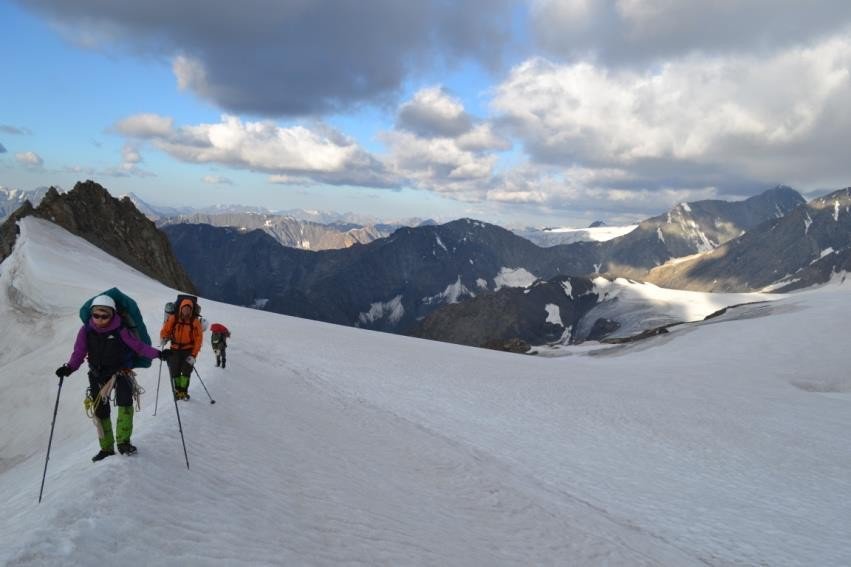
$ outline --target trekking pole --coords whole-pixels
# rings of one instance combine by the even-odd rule
[[[60,377],[59,381],[57,395],[53,415],[49,440],[42,481],[39,496],[39,504],[42,500],[42,497],[50,451],[52,443],[52,440],[58,408],[59,399],[64,379],[64,377]]]
[[[183,433],[182,428],[177,400],[176,391],[174,382],[174,378],[171,378],[171,384],[176,413],[178,422],[181,439],[183,446],[184,453],[186,461],[187,468],[189,471],[189,465],[188,456],[186,448],[185,441]]]
[[[200,375],[197,370],[197,369],[193,364],[193,369],[198,377],[207,394],[210,399],[210,404],[215,404],[216,402],[212,397],[209,392]]]
[[[159,367],[157,387],[155,401],[155,410],[153,414],[155,417],[157,413],[158,401],[158,396],[160,387],[160,383],[162,367],[162,359],[160,359],[160,363]]]

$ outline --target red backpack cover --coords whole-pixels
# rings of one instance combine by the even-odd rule
[[[213,323],[210,327],[210,331],[213,333],[220,333],[224,334],[229,335],[229,330],[223,325],[219,323]]]

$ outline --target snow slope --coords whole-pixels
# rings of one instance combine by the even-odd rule
[[[639,225],[626,225],[622,226],[610,226],[579,228],[571,228],[565,227],[553,228],[516,230],[515,233],[531,241],[539,246],[544,247],[581,242],[604,242],[627,234],[635,229]]]
[[[621,326],[615,331],[607,335],[607,339],[627,337],[662,326],[700,320],[727,307],[751,303],[774,301],[781,299],[782,295],[765,293],[711,293],[661,288],[651,283],[634,281],[625,278],[607,279],[599,276],[593,279],[594,291],[601,301],[583,317],[573,335],[586,338],[597,319],[602,318],[617,321]],[[564,349],[569,353],[570,347]]]
[[[137,299],[150,329],[158,330],[162,307],[175,293],[52,224],[27,217],[15,251],[0,269],[0,565],[323,565],[348,564],[429,565],[851,565],[851,389],[845,344],[851,328],[848,284],[788,296],[741,317],[724,317],[644,342],[605,350],[597,356],[527,357],[336,326],[203,301],[205,316],[228,325],[233,334],[227,370],[216,369],[206,344],[197,367],[216,403],[212,406],[195,378],[190,401],[179,406],[192,469],[186,470],[172,401],[164,378],[156,417],[152,415],[158,366],[139,374],[146,392],[134,435],[139,454],[90,463],[97,449],[94,430],[81,408],[86,379],[80,370],[63,386],[43,503],[37,501],[57,383],[52,371],[67,358],[78,326],[77,309],[85,299],[114,284]]]

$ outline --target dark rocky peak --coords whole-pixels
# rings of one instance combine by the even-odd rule
[[[386,245],[412,245],[416,248],[434,249],[445,254],[469,253],[498,247],[501,252],[510,251],[515,248],[537,248],[534,244],[499,226],[472,219],[464,218],[440,225],[431,225],[412,227],[401,227],[386,239],[379,241]]]
[[[745,200],[746,202],[750,202],[755,204],[764,201],[768,201],[778,203],[788,209],[793,209],[807,201],[794,189],[786,185],[779,185],[775,187]]]
[[[540,248],[538,246],[508,230],[500,226],[468,218],[464,218],[434,227],[436,234],[444,240],[452,243],[458,248],[477,246],[499,246],[509,250],[514,249],[528,250]]]
[[[7,223],[31,215],[50,221],[85,239],[109,254],[170,287],[189,292],[195,292],[195,287],[183,268],[174,257],[169,241],[146,216],[139,212],[129,198],[116,199],[102,186],[90,180],[85,182],[78,182],[71,191],[61,194],[54,188],[50,188],[36,208],[19,209]],[[6,227],[2,230],[4,242],[0,249],[11,251],[15,239],[7,241],[5,235],[16,232]],[[5,251],[3,258],[9,253]]]
[[[596,228],[608,226],[604,221],[600,220],[596,220],[589,225],[588,228]]]

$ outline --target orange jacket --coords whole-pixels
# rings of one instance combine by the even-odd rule
[[[191,300],[184,300],[178,308],[176,313],[169,316],[163,325],[160,334],[161,341],[171,341],[170,348],[174,350],[190,350],[193,357],[197,357],[203,342],[203,331],[200,320],[191,314],[189,320],[181,320],[179,316],[180,308],[184,305],[192,305]]]

